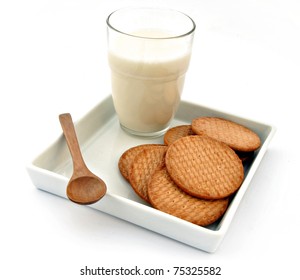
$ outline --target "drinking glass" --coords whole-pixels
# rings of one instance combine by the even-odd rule
[[[108,41],[108,59],[111,71],[112,96],[114,105],[121,127],[126,131],[135,135],[155,137],[162,134],[167,130],[177,110],[181,98],[185,77],[190,61],[193,39],[196,26],[193,20],[185,14],[175,10],[151,8],[122,8],[111,13],[107,19]]]

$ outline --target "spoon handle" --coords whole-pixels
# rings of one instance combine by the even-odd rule
[[[59,118],[64,134],[68,147],[72,157],[73,163],[73,169],[80,174],[81,173],[86,172],[87,168],[85,164],[84,160],[82,156],[78,141],[76,134],[75,128],[73,123],[71,115],[68,113],[63,114],[59,115]]]

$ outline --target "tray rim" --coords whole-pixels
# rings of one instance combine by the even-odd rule
[[[188,101],[182,100],[181,106],[193,107],[205,109],[215,114],[216,113],[238,119],[242,122],[249,122],[267,127],[269,131],[267,136],[255,158],[249,171],[241,187],[231,203],[230,208],[225,214],[217,229],[212,230],[205,227],[201,227],[175,217],[148,206],[116,194],[110,193],[109,190],[103,199],[97,203],[87,206],[101,211],[156,232],[210,253],[215,252],[222,241],[226,233],[248,187],[266,151],[268,146],[276,131],[274,126],[248,119],[229,113]],[[38,188],[47,192],[67,199],[65,192],[65,188],[69,179],[65,176],[59,174],[53,171],[42,168],[36,165],[36,162],[50,149],[59,143],[63,138],[61,134],[57,139],[31,161],[26,167],[28,173],[34,185]],[[192,238],[194,240],[186,240],[186,239],[162,230],[156,230],[154,226],[145,225],[142,221],[134,221],[134,218],[123,217],[122,213],[115,213],[111,208],[112,203],[118,203],[119,207],[139,208],[145,214],[154,216],[164,221],[168,221],[173,228],[185,229],[197,236]],[[75,123],[76,130],[80,128],[88,118],[101,108],[106,109],[102,114],[105,120],[111,113],[107,108],[108,103],[112,103],[111,95],[108,95],[77,121]],[[44,179],[50,179],[46,185]],[[204,242],[197,241],[198,238]]]

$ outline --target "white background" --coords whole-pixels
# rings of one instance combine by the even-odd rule
[[[217,279],[250,279],[280,277],[295,279],[294,275],[299,275],[300,199],[299,167],[299,115],[300,71],[300,5],[298,0],[226,0],[143,1],[89,0],[0,1],[0,74],[1,154],[0,233],[1,279],[84,279],[79,272],[85,266],[115,268],[122,266],[129,268],[138,265],[143,268],[152,267],[169,269],[173,266],[222,266],[222,276]],[[276,126],[277,132],[235,216],[228,232],[216,253],[209,254],[89,208],[76,205],[66,200],[38,190],[33,185],[25,169],[26,165],[62,132],[57,117],[59,113],[70,112],[75,120],[81,117],[110,92],[110,77],[106,57],[106,17],[113,10],[128,5],[161,6],[178,9],[188,14],[195,20],[197,27],[192,59],[186,82],[183,99]],[[121,279],[107,276],[102,279]],[[101,279],[99,275],[88,279]],[[166,276],[159,279],[174,279]],[[185,279],[195,279],[191,276]]]

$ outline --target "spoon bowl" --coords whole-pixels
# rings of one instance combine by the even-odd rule
[[[73,163],[73,173],[71,177],[67,186],[67,195],[70,200],[76,203],[84,205],[91,204],[96,202],[100,200],[105,194],[107,189],[104,181],[91,172],[87,167],[83,159],[80,149],[71,115],[68,113],[59,115],[59,118],[67,144],[71,154]]]
[[[80,177],[72,179],[70,181],[67,187],[67,195],[70,200],[76,203],[83,204],[83,205],[87,204],[91,204],[96,202],[102,198],[104,194],[103,193],[104,190],[102,184],[101,186],[99,180],[100,180],[104,183],[100,178],[98,178],[90,176],[86,176],[84,177]]]

